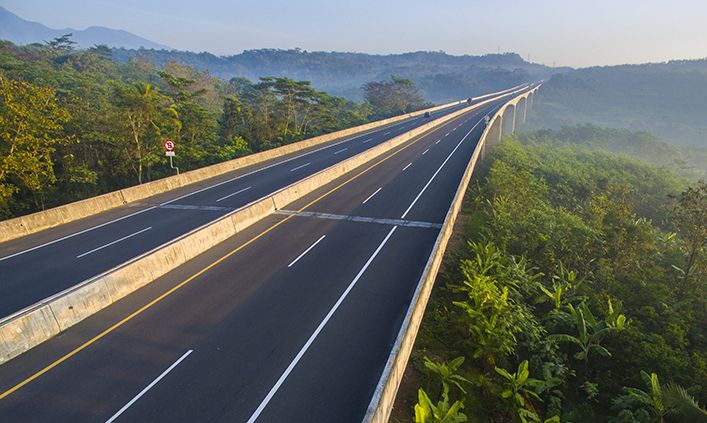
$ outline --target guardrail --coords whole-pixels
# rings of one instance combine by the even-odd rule
[[[278,209],[324,185],[413,138],[462,114],[496,100],[495,97],[475,104],[444,116],[389,140],[240,208],[114,268],[46,299],[10,316],[0,320],[0,364],[7,361],[45,341],[165,274],[182,264],[222,242]]]
[[[479,157],[485,151],[487,142],[491,145],[497,143],[502,134],[504,114],[509,107],[513,107],[513,122],[515,122],[515,114],[517,105],[523,100],[526,108],[530,97],[539,89],[539,85],[530,90],[513,98],[500,107],[490,118],[489,122],[481,136],[456,192],[454,199],[445,217],[444,223],[420,278],[411,302],[378,384],[363,420],[366,423],[388,423],[395,400],[396,395],[410,356],[438,270],[440,266],[467,188]]]
[[[4,242],[87,217],[162,193],[225,174],[240,169],[293,153],[343,137],[357,134],[406,119],[460,104],[465,100],[461,100],[397,116],[318,136],[272,149],[168,177],[89,198],[46,210],[0,222],[0,242]],[[505,93],[507,89],[491,95]]]

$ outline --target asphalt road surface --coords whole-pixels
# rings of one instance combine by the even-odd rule
[[[341,138],[323,145],[242,169],[208,180],[38,233],[0,244],[0,318],[10,315],[125,262],[266,195],[418,126],[429,122],[431,118],[415,117],[359,135]],[[432,119],[469,106],[464,103],[433,113]]]
[[[492,104],[467,113],[392,150],[265,219],[45,343],[0,366],[0,422],[325,422],[361,422],[426,262],[465,169],[484,127],[483,117],[500,104]],[[173,204],[212,204],[221,196],[242,189],[243,182],[210,194],[197,194]],[[365,136],[336,147],[360,151]],[[190,215],[194,219],[213,219],[211,211],[193,210]],[[315,159],[311,156],[287,163],[286,170]],[[321,157],[328,164],[333,158]]]

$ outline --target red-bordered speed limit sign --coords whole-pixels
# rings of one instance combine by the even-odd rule
[[[165,150],[170,152],[174,150],[175,148],[175,144],[172,140],[168,139],[166,139],[163,145]]]

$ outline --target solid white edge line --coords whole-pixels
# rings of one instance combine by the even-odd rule
[[[286,369],[248,420],[247,423],[254,423],[276,393],[297,364],[320,333],[347,296],[384,246],[397,228],[395,225],[389,232],[352,281],[309,338]]]
[[[154,380],[146,387],[125,405],[109,419],[105,423],[112,423],[133,404],[138,400],[148,391],[162,379],[178,365],[188,356],[193,352],[193,350],[189,350],[184,354],[175,362],[163,372]]]
[[[216,200],[216,202],[219,202],[223,200],[246,191],[252,188],[252,186],[249,186],[249,187],[242,189],[233,193],[227,195]]]
[[[418,194],[400,218],[404,219],[422,195],[432,182],[437,175],[461,145],[466,139],[483,120],[484,119],[480,119],[465,135],[461,140],[450,153],[437,170]]]
[[[409,163],[409,164],[405,166],[402,170],[403,171],[404,171],[412,165],[412,163]]]
[[[292,172],[303,168],[310,165],[312,163],[310,162],[307,163],[302,165],[294,168],[289,170]]]
[[[295,264],[304,256],[326,237],[326,235],[323,235],[309,247],[290,263],[287,267],[289,268],[293,266]]]
[[[134,233],[123,237],[86,252],[76,256],[76,258],[81,258],[88,255],[108,247],[115,244],[152,229],[152,226],[150,226]]]
[[[362,202],[362,204],[365,204],[380,191],[381,191],[382,187],[380,187],[375,191]]]

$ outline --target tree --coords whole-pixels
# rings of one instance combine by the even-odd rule
[[[64,54],[68,53],[74,50],[74,48],[77,43],[72,40],[71,41],[72,33],[68,33],[57,37],[49,41],[45,42],[50,49],[55,53]]]
[[[25,188],[36,194],[56,181],[53,165],[52,154],[58,145],[69,143],[71,139],[63,133],[63,125],[72,119],[68,112],[57,104],[55,92],[52,88],[36,86],[28,83],[10,79],[0,75],[0,208],[6,211],[9,198],[21,188]],[[44,204],[40,198],[40,209]]]
[[[127,129],[132,141],[131,155],[133,159],[133,168],[139,184],[143,183],[143,167],[154,159],[154,154],[158,147],[161,131],[159,123],[163,117],[165,99],[154,86],[148,83],[136,83],[131,85],[119,84],[114,85],[114,98],[118,107],[122,112],[127,124]],[[172,109],[169,113],[176,119],[176,112]]]
[[[686,283],[693,274],[696,280],[703,280],[706,274],[705,267],[705,249],[707,242],[707,184],[701,180],[696,187],[689,187],[678,196],[674,197],[674,204],[672,210],[672,216],[673,222],[684,244],[686,255],[684,268],[680,269]]]
[[[389,81],[376,81],[367,83],[363,86],[364,98],[372,107],[376,116],[391,116],[397,114],[406,113],[423,106],[423,100],[416,86],[411,80],[393,76],[392,75]]]
[[[233,139],[237,135],[241,135],[245,131],[247,115],[245,110],[240,100],[234,96],[229,96],[224,99],[223,113],[219,121],[219,126],[220,132],[225,141],[228,142]]]

